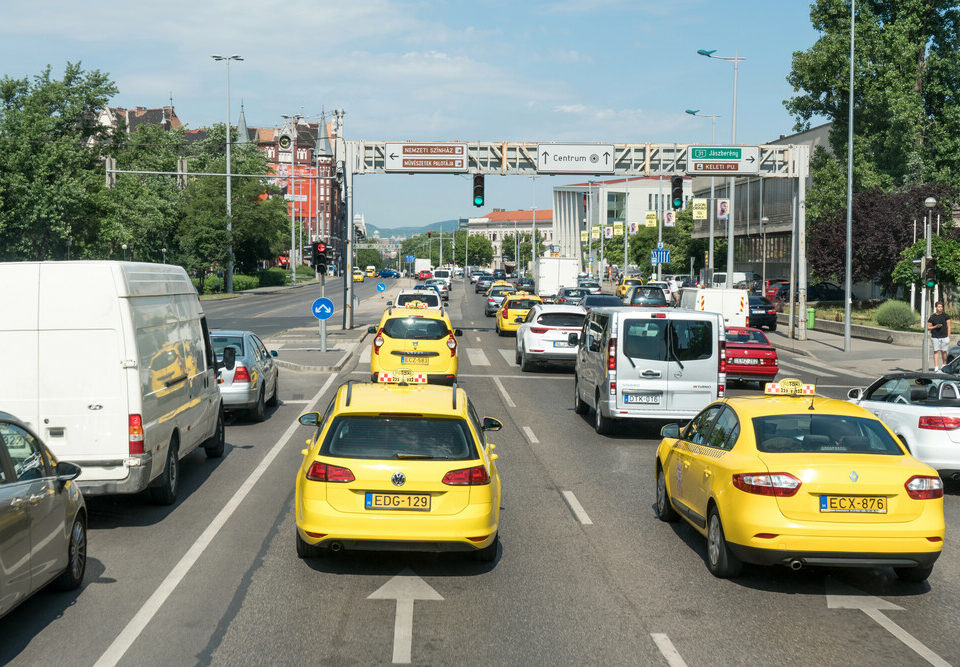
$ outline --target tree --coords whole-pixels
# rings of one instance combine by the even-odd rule
[[[466,247],[467,259],[467,265],[474,266],[485,266],[491,264],[493,257],[493,248],[491,243],[487,237],[480,234],[470,235],[467,241],[467,231],[462,229],[456,231],[454,235],[455,240],[456,260],[458,264],[462,264],[464,256],[464,248]]]
[[[356,253],[356,266],[363,268],[367,266],[373,266],[379,271],[384,265],[383,259],[380,251],[373,249],[359,249]]]
[[[50,66],[32,79],[0,78],[0,139],[4,143],[0,155],[0,259],[35,259],[66,258],[69,239],[73,253],[84,254],[99,243],[103,204],[100,195],[105,185],[97,145],[109,139],[105,129],[97,124],[97,113],[118,90],[107,75],[96,70],[84,71],[79,64],[67,62],[62,80],[53,79]]]
[[[513,262],[517,261],[516,251],[518,250],[520,263],[523,264],[532,260],[531,253],[531,237],[530,233],[519,232],[516,236],[513,234],[508,234],[504,235],[501,245],[501,252],[502,256],[505,261]],[[537,255],[542,257],[545,247],[543,241],[543,235],[537,230]],[[519,242],[518,247],[515,242],[516,238]]]

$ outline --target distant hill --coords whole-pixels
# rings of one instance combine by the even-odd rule
[[[456,231],[459,225],[459,221],[455,219],[450,220],[440,221],[417,227],[410,226],[404,227],[382,227],[370,224],[366,225],[368,236],[373,236],[374,231],[379,231],[381,238],[388,238],[392,236],[401,236],[408,237],[426,233],[428,231],[438,232],[442,229],[444,233]]]

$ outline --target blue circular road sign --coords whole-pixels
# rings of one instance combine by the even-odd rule
[[[311,307],[312,314],[319,320],[325,320],[330,318],[334,312],[334,304],[329,298],[321,297],[314,301]]]
[[[384,292],[386,288],[386,287],[384,283],[380,282],[381,283],[377,283],[376,288],[378,292]]]

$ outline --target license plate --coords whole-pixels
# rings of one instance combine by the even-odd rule
[[[554,341],[552,345],[556,348],[565,348],[570,347],[569,343],[565,341]]]
[[[428,359],[425,357],[419,357],[401,356],[401,364],[428,365]]]
[[[882,496],[852,496],[820,495],[820,512],[854,513],[872,513],[883,514],[887,513],[887,498]]]
[[[765,311],[761,310],[752,310],[751,313],[753,315],[760,315],[765,314]]]
[[[624,394],[624,402],[630,404],[645,404],[660,405],[662,393],[658,392],[656,393],[628,394]]]
[[[399,510],[422,511],[430,511],[431,507],[431,495],[427,494],[398,494],[388,493],[366,492],[365,497],[365,509],[374,510]]]
[[[754,358],[733,358],[729,360],[732,364],[755,365],[760,364],[760,359]]]

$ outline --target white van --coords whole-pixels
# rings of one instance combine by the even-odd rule
[[[209,458],[222,456],[224,445],[223,413],[217,379],[216,363],[198,296],[185,271],[180,266],[106,261],[0,263],[0,299],[4,313],[0,323],[0,349],[7,350],[5,381],[0,384],[0,409],[18,417],[41,437],[59,459],[74,462],[83,468],[77,483],[87,495],[135,493],[149,487],[156,503],[171,504],[176,500],[180,460],[201,445]]]
[[[753,272],[733,272],[733,278],[732,285],[736,285],[742,281],[751,280],[760,280],[760,275]],[[712,279],[712,286],[718,288],[726,288],[726,272],[714,272]]]
[[[679,307],[698,311],[720,313],[723,317],[724,325],[728,327],[736,326],[741,327],[749,326],[749,292],[741,289],[707,288],[683,288]]]
[[[659,309],[630,307],[595,308],[588,313],[580,334],[570,334],[569,343],[578,345],[575,372],[575,409],[578,414],[594,413],[594,427],[599,434],[608,433],[617,419],[690,420],[711,402],[724,396],[726,382],[724,325],[720,314],[677,309]]]
[[[452,289],[452,279],[453,273],[450,269],[444,268],[438,268],[433,271],[432,277],[442,279],[444,280],[447,286],[448,291]]]

